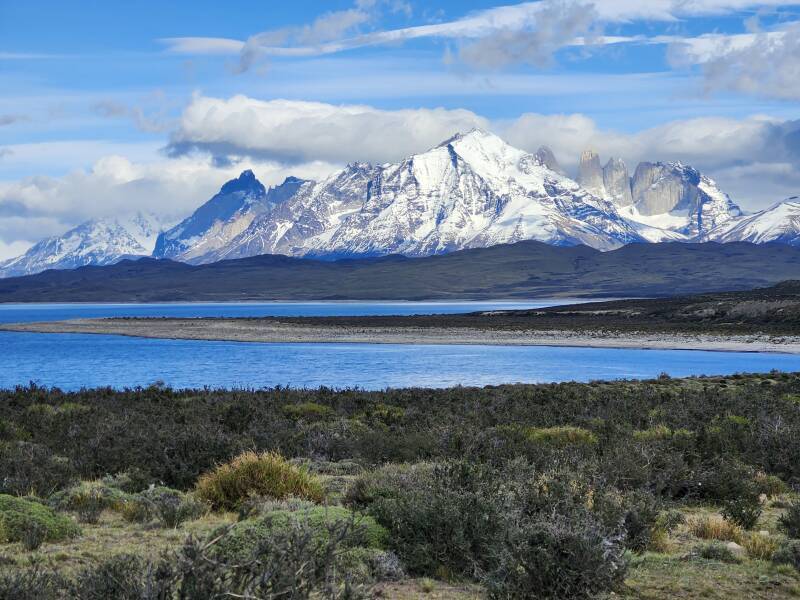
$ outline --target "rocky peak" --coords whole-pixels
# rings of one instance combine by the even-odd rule
[[[586,190],[597,196],[604,196],[605,191],[603,177],[603,172],[600,163],[599,155],[592,150],[585,150],[581,155],[578,179],[578,183]]]
[[[619,158],[611,157],[603,169],[603,181],[605,190],[617,206],[624,207],[629,206],[633,203],[630,178],[626,164]]]
[[[668,213],[677,210],[687,210],[691,211],[696,208],[698,192],[699,174],[694,170],[677,163],[659,163],[642,162],[637,166],[632,183],[632,198],[638,212],[643,215],[648,216]]]
[[[221,188],[219,194],[224,195],[231,194],[237,192],[253,193],[255,195],[263,195],[266,191],[264,186],[256,177],[252,170],[249,169],[242,172],[238,178],[226,182]]]
[[[535,154],[535,156],[542,165],[553,171],[562,175],[566,176],[566,172],[561,167],[551,149],[544,145],[539,148]]]

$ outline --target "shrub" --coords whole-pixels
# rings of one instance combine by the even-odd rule
[[[128,495],[117,509],[127,522],[146,523],[156,519],[162,527],[176,528],[184,522],[198,518],[207,512],[208,508],[206,504],[193,496],[167,487],[154,487],[138,494]]]
[[[48,505],[57,510],[64,511],[72,511],[77,513],[79,521],[87,523],[96,523],[100,515],[104,510],[118,507],[127,495],[117,488],[110,487],[101,481],[92,482],[82,482],[65,490],[57,492],[48,499]]]
[[[538,520],[511,531],[511,539],[503,547],[497,566],[489,575],[486,581],[490,598],[561,598],[565,599],[588,598],[615,588],[623,580],[626,570],[622,540],[609,535],[607,531],[591,521],[572,518],[557,517]]]
[[[768,475],[763,472],[757,472],[755,478],[755,484],[759,493],[764,495],[771,499],[784,493],[787,491],[787,486],[785,482],[778,477],[772,475]]]
[[[708,540],[731,541],[739,542],[742,538],[742,531],[739,526],[718,516],[713,516],[690,519],[688,522],[690,533],[696,537]]]
[[[772,556],[772,562],[777,565],[790,565],[800,572],[800,541],[796,540],[789,540],[779,546]]]
[[[68,459],[54,454],[45,446],[33,443],[16,441],[18,442],[0,442],[0,489],[0,493],[21,496],[32,494],[45,498],[55,491],[68,486],[77,479],[74,467]]]
[[[45,570],[38,566],[27,569],[18,569],[8,572],[0,572],[0,598],[7,600],[62,600],[67,597],[65,593],[69,586],[68,579],[55,572]]]
[[[713,542],[701,545],[698,550],[698,555],[702,558],[708,560],[714,560],[726,563],[736,563],[740,561],[733,552],[724,544],[717,542]]]
[[[250,556],[265,541],[289,529],[300,527],[307,529],[314,537],[314,542],[324,546],[332,532],[343,526],[347,525],[350,531],[345,546],[354,548],[358,547],[380,549],[385,549],[389,533],[371,517],[366,515],[358,515],[343,507],[333,506],[326,507],[313,505],[309,507],[295,506],[291,503],[287,503],[285,508],[277,508],[256,518],[246,519],[237,523],[219,545],[219,549],[228,560],[242,560]]]
[[[570,426],[558,426],[560,427],[540,428],[528,428],[525,432],[527,439],[533,442],[559,447],[574,445],[593,445],[597,443],[597,438],[595,434],[588,430],[580,427]]]
[[[785,513],[781,515],[778,521],[778,526],[789,538],[800,539],[800,501],[796,501],[789,505]]]
[[[763,507],[758,494],[754,491],[750,492],[744,492],[742,496],[735,498],[730,498],[722,502],[722,514],[724,518],[747,530],[753,529],[757,523],[763,511]]]
[[[321,503],[324,495],[322,486],[318,478],[312,475],[305,469],[291,464],[280,455],[274,452],[257,453],[249,451],[238,456],[228,463],[219,466],[212,471],[201,476],[196,487],[198,496],[209,503],[214,509],[235,510],[249,497],[256,496],[284,499],[293,496]]]
[[[777,549],[778,545],[778,541],[774,536],[766,535],[759,533],[754,533],[745,537],[743,541],[743,545],[749,557],[758,560],[770,560]]]
[[[440,568],[458,575],[472,576],[487,566],[487,561],[503,538],[507,513],[499,482],[486,466],[464,462],[434,465],[426,464],[415,466],[388,466],[359,478],[348,493],[347,500],[351,505],[365,506],[368,513],[390,531],[390,544],[413,573],[435,575]]]
[[[682,512],[676,509],[670,509],[659,514],[657,521],[657,527],[667,532],[671,532],[686,522],[686,517]]]
[[[6,495],[0,495],[0,540],[7,542],[21,542],[26,539],[53,542],[76,537],[80,532],[78,526],[69,518],[58,514],[48,507],[33,501]]]
[[[192,495],[183,493],[179,491],[164,487],[157,487],[145,491],[138,495],[143,504],[147,505],[149,515],[158,519],[161,526],[169,528],[176,528],[183,523],[200,517],[206,512],[207,506]]]
[[[150,597],[146,592],[153,591],[152,581],[148,581],[147,573],[149,565],[140,556],[123,554],[108,558],[89,568],[83,570],[79,573],[73,586],[73,592],[77,598],[96,599],[137,600]]]
[[[297,404],[290,404],[283,406],[283,411],[286,416],[293,419],[314,420],[324,420],[334,415],[335,411],[328,406],[312,402],[306,402]]]

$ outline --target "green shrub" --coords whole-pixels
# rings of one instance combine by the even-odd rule
[[[779,528],[790,538],[795,539],[800,539],[800,501],[796,501],[789,505],[785,513],[779,517],[778,524]]]
[[[155,487],[136,494],[126,495],[125,499],[118,505],[118,510],[127,522],[146,523],[155,520],[163,527],[170,528],[176,528],[185,522],[199,518],[208,511],[208,506],[193,496],[167,487]]]
[[[100,480],[90,482],[83,482],[54,494],[48,499],[48,505],[56,510],[77,512],[79,521],[87,523],[96,523],[100,515],[104,510],[118,507],[124,500],[127,494],[116,488],[110,487]]]
[[[724,544],[719,542],[711,542],[706,544],[701,545],[698,550],[698,555],[702,558],[708,560],[713,560],[728,563],[736,563],[740,562],[736,555]]]
[[[271,452],[259,453],[248,451],[238,456],[231,461],[201,476],[197,483],[196,488],[199,498],[209,503],[214,509],[235,510],[249,497],[260,496],[282,499],[292,496],[321,502],[324,495],[322,486],[318,478],[290,463],[277,453]]]
[[[290,404],[283,406],[283,411],[286,416],[292,419],[315,420],[324,420],[331,417],[335,414],[334,410],[328,406],[312,402],[305,402],[297,404]]]
[[[323,546],[329,541],[330,532],[336,530],[340,526],[349,525],[351,532],[347,540],[347,546],[380,549],[386,549],[388,532],[370,516],[357,514],[343,507],[335,506],[298,505],[290,502],[284,504],[285,508],[278,508],[282,503],[276,503],[276,509],[264,513],[258,517],[246,519],[236,524],[218,547],[228,560],[243,559],[253,554],[261,543],[288,529],[296,528],[300,526],[307,528],[314,535],[314,542]]]
[[[25,569],[15,569],[8,572],[0,572],[0,597],[4,600],[62,600],[68,597],[66,593],[69,588],[69,581],[63,576],[52,571],[45,570],[39,566]]]
[[[760,501],[757,491],[743,492],[740,497],[726,499],[722,503],[722,507],[721,512],[724,518],[747,530],[753,529],[757,523],[763,511],[763,507]]]
[[[528,428],[525,432],[527,439],[533,442],[559,447],[574,445],[593,445],[597,443],[597,438],[595,434],[588,430],[580,427],[570,426],[558,426],[560,427],[540,428]]]
[[[0,540],[7,542],[22,542],[28,535],[31,540],[39,538],[43,541],[53,542],[73,538],[80,534],[80,529],[72,520],[65,516],[56,513],[48,507],[39,503],[7,495],[0,495]]]
[[[800,572],[800,541],[796,540],[789,540],[779,546],[777,550],[773,553],[772,562],[777,565],[790,565]]]
[[[0,489],[0,493],[22,496],[33,494],[45,498],[55,491],[68,486],[77,479],[76,472],[70,460],[61,456],[56,455],[46,447],[35,443],[16,441],[18,442],[0,442]]]
[[[486,582],[490,597],[499,599],[528,597],[562,599],[592,598],[601,593],[614,589],[623,581],[626,570],[623,544],[595,522],[588,520],[557,516],[532,522],[510,531],[509,543],[504,545],[499,557],[498,564],[489,574]]]

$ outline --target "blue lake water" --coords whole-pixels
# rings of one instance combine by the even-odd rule
[[[483,385],[521,382],[586,381],[596,379],[649,378],[665,372],[673,376],[732,374],[737,372],[800,371],[800,355],[659,350],[575,348],[559,347],[339,344],[279,344],[145,339],[100,335],[0,333],[0,389],[32,382],[69,389],[99,386],[132,387],[160,381],[175,387],[225,387],[256,388],[286,385],[297,387],[359,387],[367,389],[415,386]],[[458,312],[506,307],[521,308],[554,304],[547,300],[515,303],[468,302],[460,303],[304,303],[148,305],[0,305],[0,322],[47,320],[95,316],[146,315],[153,316],[236,316],[324,314],[400,314]]]

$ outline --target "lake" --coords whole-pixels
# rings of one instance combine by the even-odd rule
[[[100,335],[0,333],[0,389],[34,383],[71,390],[95,386],[133,387],[161,381],[174,387],[222,387],[257,388],[285,385],[296,387],[359,387],[367,389],[416,386],[433,387],[529,382],[586,381],[596,379],[649,378],[665,372],[672,376],[733,374],[737,372],[800,371],[800,355],[723,352],[518,346],[477,346],[337,344],[279,344],[147,339]],[[0,305],[0,321],[11,322],[106,316],[231,316],[416,314],[540,307],[566,301],[539,300],[527,302],[387,303],[323,303],[191,304],[137,305]]]

